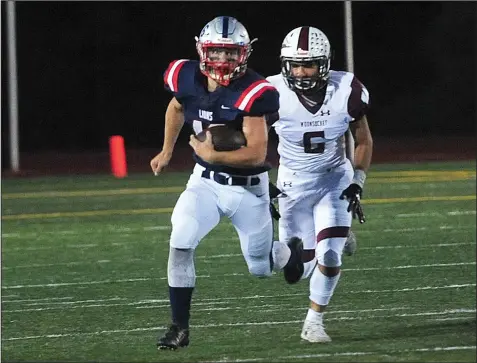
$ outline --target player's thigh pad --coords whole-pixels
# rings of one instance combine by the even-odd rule
[[[279,206],[279,210],[281,217],[278,224],[279,240],[286,243],[291,237],[300,237],[303,241],[304,249],[314,249],[316,245],[315,231],[313,207],[309,200],[301,200],[297,201],[293,200],[289,197],[278,198]]]
[[[199,184],[187,188],[180,196],[175,206],[171,217],[172,229],[170,241],[170,246],[175,248],[182,249],[196,248],[200,240],[210,232],[220,221],[220,213],[218,209],[215,195],[208,187],[202,186]]]
[[[315,224],[315,230],[317,234],[324,229],[335,226],[344,226],[351,227],[352,217],[351,212],[347,212],[349,202],[340,199],[342,191],[349,186],[352,170],[350,170],[348,164],[345,164],[323,178],[322,182],[324,186],[320,200],[315,205],[313,209]]]
[[[271,267],[270,256],[273,240],[273,224],[269,209],[269,202],[265,199],[261,199],[250,192],[246,192],[239,208],[235,214],[230,218],[239,236],[241,249],[251,274],[258,276],[269,276],[271,273]]]

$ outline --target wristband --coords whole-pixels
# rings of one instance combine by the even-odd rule
[[[359,169],[356,169],[354,173],[354,176],[352,180],[352,184],[356,184],[363,188],[365,180],[366,180],[366,174],[363,170]]]

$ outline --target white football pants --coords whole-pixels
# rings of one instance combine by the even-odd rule
[[[271,267],[270,254],[273,242],[273,225],[269,207],[269,179],[267,171],[255,176],[260,178],[260,184],[253,186],[237,186],[221,185],[213,180],[200,177],[205,168],[196,163],[185,190],[181,194],[174,208],[171,219],[172,227],[170,242],[171,247],[179,249],[195,249],[199,243],[219,222],[221,217],[225,216],[230,219],[238,234],[242,253],[248,266],[250,273],[257,276],[271,276]],[[223,243],[231,243],[224,239]]]
[[[352,218],[351,213],[347,212],[348,202],[339,198],[343,190],[350,185],[353,175],[353,167],[347,158],[341,165],[320,173],[309,173],[291,170],[281,165],[279,167],[277,185],[288,197],[279,198],[279,211],[281,215],[279,222],[279,240],[284,241],[293,236],[303,238],[304,250],[316,252],[313,260],[305,264],[304,278],[309,277],[313,271],[317,261],[324,266],[337,267],[341,265],[341,256],[346,238],[328,238],[321,241],[317,245],[317,237],[320,232],[332,227],[351,227]]]

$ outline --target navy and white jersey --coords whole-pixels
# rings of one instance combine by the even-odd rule
[[[249,68],[242,77],[232,81],[227,87],[219,87],[213,92],[207,91],[207,79],[200,71],[198,61],[181,59],[171,62],[164,74],[164,80],[165,88],[181,103],[184,113],[185,122],[192,126],[196,135],[211,125],[226,125],[238,130],[242,130],[243,117],[266,116],[278,113],[279,105],[279,94],[275,87],[262,76]],[[266,166],[251,168],[239,168],[223,165],[209,164],[200,158],[194,153],[194,160],[201,165],[217,172],[222,172],[234,175],[256,175],[271,168]]]

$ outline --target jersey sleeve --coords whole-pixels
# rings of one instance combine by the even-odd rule
[[[355,121],[360,119],[367,114],[369,107],[369,93],[365,86],[354,76],[351,82],[351,92],[348,101],[348,113],[353,119]]]
[[[235,103],[235,107],[245,112],[245,116],[264,116],[276,113],[278,113],[279,107],[279,94],[276,88],[271,83],[264,79],[253,82],[253,83],[244,90]]]
[[[189,67],[188,65],[189,61],[185,59],[177,60],[171,62],[166,70],[163,75],[165,89],[171,93],[179,101],[186,96],[188,76],[186,74]]]

